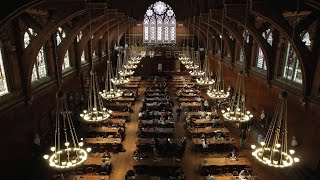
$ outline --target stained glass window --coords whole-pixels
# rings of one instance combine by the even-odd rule
[[[262,36],[266,39],[268,43],[272,46],[273,39],[272,35],[272,31],[269,29],[268,29],[262,33]]]
[[[153,44],[163,44],[176,43],[176,22],[175,15],[171,7],[167,4],[161,1],[159,1],[149,6],[149,7],[144,17],[143,30],[144,35],[143,37],[143,41],[144,43]]]
[[[70,67],[70,62],[69,53],[67,49],[64,59],[64,61],[62,65],[62,70],[66,70],[65,69]]]
[[[47,76],[47,67],[46,63],[44,50],[43,46],[42,46],[36,58],[36,62],[33,67],[32,76],[31,81],[32,79],[32,82],[39,80]]]
[[[66,35],[62,28],[60,27],[59,26],[57,33],[56,34],[56,38],[57,44],[58,46],[61,42],[66,36]]]
[[[85,58],[85,51],[82,51],[81,60],[81,62],[85,62],[86,61]]]
[[[287,42],[286,44],[284,60],[285,60],[284,69],[283,67],[283,72],[282,76],[285,78],[287,78],[287,80],[295,82],[299,84],[302,84],[303,80],[302,79],[302,73],[301,68],[299,64],[299,59],[298,59],[294,50],[291,44]]]
[[[249,33],[246,29],[246,31],[243,31],[243,36],[246,43],[249,43],[250,42],[250,38]]]
[[[1,96],[8,93],[8,89],[6,77],[5,72],[2,53],[2,49],[0,49],[0,96]]]
[[[256,67],[260,69],[267,70],[267,68],[264,55],[260,46],[258,46],[257,56]]]

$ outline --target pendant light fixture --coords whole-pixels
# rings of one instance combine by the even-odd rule
[[[261,147],[257,148],[254,144],[250,146],[253,150],[252,155],[259,161],[269,166],[274,167],[281,167],[279,168],[290,167],[301,160],[296,156],[294,158],[295,151],[292,149],[288,150],[287,131],[288,133],[287,124],[287,99],[288,93],[287,95],[286,88],[288,79],[288,75],[289,71],[286,71],[286,79],[284,87],[284,91],[279,94],[279,102],[276,107],[273,117],[268,129],[266,137],[264,141],[260,142]],[[295,33],[296,23],[298,16],[299,4],[299,0],[298,0],[297,4],[297,8],[296,10],[297,14],[296,21],[294,22],[292,35],[291,42],[293,42],[293,38]],[[294,59],[294,53],[290,53],[288,59]],[[289,65],[288,63],[287,67],[291,67],[291,63],[295,61],[288,60]]]
[[[216,82],[212,79],[212,71],[211,71],[208,57],[209,47],[209,38],[207,38],[207,45],[205,57],[204,62],[203,70],[204,74],[196,79],[197,84],[203,86],[207,86],[212,85]],[[206,36],[209,37],[209,15],[208,17],[208,23],[207,32]],[[200,26],[200,18],[199,20],[199,28]]]
[[[55,56],[57,72],[58,86],[59,90],[56,94],[56,117],[54,139],[54,145],[50,149],[51,153],[43,156],[44,159],[48,161],[50,167],[58,169],[68,169],[73,168],[82,164],[87,160],[88,156],[88,152],[90,152],[91,148],[84,149],[83,142],[79,142],[77,135],[76,130],[71,117],[71,113],[68,107],[68,104],[66,100],[66,95],[61,89],[62,83],[61,68],[57,54],[57,46],[56,39],[54,39],[54,44]]]
[[[97,79],[96,72],[94,71],[93,60],[91,57],[91,61],[90,82],[89,87],[88,104],[88,108],[81,113],[80,116],[84,121],[92,122],[99,121],[103,121],[108,120],[112,112],[111,110],[107,110],[103,105],[102,99],[100,95],[99,94],[99,87]],[[92,51],[93,47],[92,42],[93,34],[92,36],[91,17],[90,8],[89,10],[89,18],[90,22],[89,26],[90,36],[90,45],[89,52],[92,58]]]
[[[222,58],[222,53],[220,53],[220,59],[218,60],[218,64],[216,72],[216,77],[215,82],[212,88],[212,89],[207,91],[207,95],[211,98],[217,100],[221,100],[229,98],[230,94],[230,92],[224,90],[224,82],[222,70],[222,62],[221,64]],[[222,35],[224,34],[224,7],[222,10],[221,29]],[[223,45],[223,36],[220,37],[220,46],[222,49]],[[223,2],[224,4],[224,1]]]
[[[129,83],[129,78],[128,78],[121,76],[120,77],[119,71],[121,71],[122,67],[122,52],[120,48],[118,48],[117,61],[116,71],[115,75],[111,80],[114,85],[123,85]],[[119,15],[118,18],[118,38],[119,36],[119,21],[120,23],[119,19]],[[120,47],[119,42],[118,43],[118,47]],[[108,32],[109,34],[109,31]]]
[[[237,80],[235,86],[235,90],[231,98],[230,106],[224,110],[221,111],[223,115],[225,121],[240,122],[248,122],[253,116],[250,111],[247,110],[246,107],[245,89],[244,82],[244,70],[240,70],[238,74]],[[248,33],[246,29],[247,26],[248,2],[247,0],[246,16],[245,17],[244,32]],[[246,34],[243,40],[243,47],[244,49],[246,37],[249,35],[247,34]],[[243,69],[245,61],[243,59],[242,64]],[[221,39],[223,35],[222,33],[221,37]],[[222,52],[221,50],[221,55],[223,52],[223,50]],[[222,46],[221,49],[222,50]]]
[[[198,48],[196,52],[192,54],[194,55],[193,61],[193,65],[188,66],[187,64],[186,68],[188,69],[192,69],[193,70],[189,71],[190,75],[196,77],[198,77],[204,75],[204,71],[201,71],[200,53],[199,49],[200,47],[200,40],[199,42],[200,36],[200,29],[198,32]],[[195,26],[195,16],[194,18],[193,29]],[[200,21],[200,16],[199,18],[199,23]]]

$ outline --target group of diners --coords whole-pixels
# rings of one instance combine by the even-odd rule
[[[166,85],[167,78],[156,77],[151,79],[147,80],[147,86],[144,99],[143,97],[143,105],[140,110],[138,122],[139,126],[137,133],[138,137],[136,144],[137,149],[134,153],[134,158],[136,161],[133,170],[136,179],[154,176],[161,177],[167,179],[184,179],[184,175],[181,168],[181,161],[186,145],[186,138],[178,139],[175,138],[175,123],[172,110],[173,104]]]

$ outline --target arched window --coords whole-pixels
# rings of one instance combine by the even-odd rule
[[[24,47],[27,48],[27,47],[30,43],[32,38],[36,36],[37,34],[32,30],[34,29],[28,28],[26,32],[24,34]]]
[[[302,34],[302,42],[306,43],[305,44],[310,51],[311,47],[311,42],[309,33],[306,31],[303,33]]]
[[[245,56],[244,55],[243,49],[241,47],[239,55],[239,60],[240,62],[244,61]]]
[[[161,1],[159,1],[149,6],[149,7],[144,17],[143,30],[144,35],[143,37],[143,41],[144,43],[153,44],[169,44],[176,43],[176,22],[175,15],[171,7],[167,4]]]
[[[77,42],[80,42],[82,37],[82,31],[80,31],[76,38],[77,38]]]
[[[59,26],[57,33],[56,33],[57,47],[61,42],[66,36],[66,35],[62,28],[60,27]]]
[[[250,38],[249,33],[246,29],[244,32],[243,30],[243,36],[246,43],[249,43],[250,42]]]
[[[260,46],[258,46],[256,63],[256,67],[260,69],[267,70],[267,68],[264,55]]]
[[[295,83],[302,84],[303,82],[302,77],[302,73],[298,58],[297,57],[295,52],[292,46],[288,41],[286,44],[286,45],[284,57],[285,62],[284,65],[283,72],[282,76],[290,81],[297,82]]]
[[[86,61],[85,58],[85,51],[82,51],[81,60],[82,63]]]
[[[44,50],[43,46],[42,46],[36,58],[36,62],[33,67],[32,76],[31,80],[33,81],[31,82],[37,81],[47,76],[47,70]]]
[[[1,43],[0,46],[0,96],[4,96],[3,95],[8,93],[8,89],[6,77],[5,72],[2,53]]]
[[[64,55],[64,60],[62,66],[62,70],[66,70],[65,69],[70,67],[70,62],[69,53],[67,49],[65,56]]]
[[[262,33],[262,36],[266,39],[268,43],[272,46],[273,39],[272,35],[272,31],[269,29],[268,29]]]

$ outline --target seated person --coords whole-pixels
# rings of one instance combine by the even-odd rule
[[[203,133],[202,133],[200,138],[201,140],[205,140],[206,139],[206,135]]]
[[[106,150],[103,154],[103,158],[111,158],[111,154]]]
[[[229,158],[232,159],[236,159],[237,157],[236,156],[236,152],[234,147],[233,149],[229,154]]]
[[[242,172],[239,173],[239,178],[242,180],[246,180],[250,179],[250,174],[248,170],[244,169],[240,171]]]
[[[214,180],[214,176],[210,174],[208,174],[205,178],[205,180]]]

